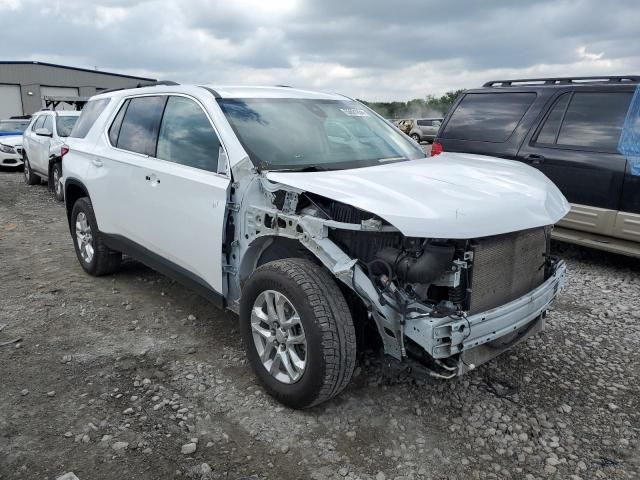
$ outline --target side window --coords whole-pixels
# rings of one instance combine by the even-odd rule
[[[45,120],[46,115],[41,115],[37,117],[37,118],[34,122],[33,128],[32,128],[34,132],[39,128],[42,128]]]
[[[158,128],[162,114],[166,99],[164,96],[145,96],[131,99],[127,108],[121,125],[116,147],[126,150],[151,156],[155,156],[155,151]]]
[[[420,126],[427,126],[427,121],[423,120],[417,120],[417,125]]]
[[[53,123],[52,116],[50,115],[44,115],[45,120],[44,121],[43,128],[44,128],[50,132],[52,133],[53,131]]]
[[[535,143],[544,144],[555,144],[560,125],[564,116],[571,94],[572,93],[565,93],[558,98],[553,106],[536,138]]]
[[[620,136],[627,112],[633,93],[629,92],[586,92],[584,93],[575,93],[571,99],[559,132],[557,141],[557,145],[581,147],[612,152],[616,152]]]
[[[450,118],[442,134],[442,138],[464,140],[494,142],[499,143],[507,141],[535,99],[536,93],[502,93],[474,93],[466,94]]]
[[[115,118],[109,130],[109,139],[112,146],[116,146],[117,144],[120,131],[121,127],[127,108],[129,104],[129,100],[126,100],[123,104]]]
[[[90,100],[84,107],[81,114],[72,131],[69,137],[80,138],[85,138],[86,136],[97,119],[109,103],[111,99],[109,98],[103,98],[101,99]]]
[[[157,146],[157,158],[192,167],[213,172],[217,171],[218,157],[220,142],[208,118],[200,106],[191,99],[172,95],[167,102],[160,129]]]
[[[440,120],[436,120],[432,121],[432,126],[435,127],[439,128],[441,125],[442,121]]]

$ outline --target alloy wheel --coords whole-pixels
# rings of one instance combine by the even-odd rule
[[[53,174],[53,178],[54,188],[56,195],[60,196],[62,191],[62,186],[60,181],[60,177],[58,168],[54,168]]]
[[[259,294],[252,307],[251,318],[252,334],[256,350],[264,368],[277,380],[286,384],[296,383],[302,376],[307,366],[307,342],[301,320],[294,306],[286,296],[276,290],[266,290]]]
[[[90,264],[94,256],[95,250],[94,251],[92,232],[86,215],[83,211],[77,214],[75,227],[76,231],[76,240],[81,256],[85,263]]]

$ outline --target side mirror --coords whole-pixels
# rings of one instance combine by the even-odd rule
[[[39,128],[35,130],[36,135],[40,136],[51,137],[52,137],[52,132],[45,128]]]

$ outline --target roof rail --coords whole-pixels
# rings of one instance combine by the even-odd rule
[[[574,84],[597,83],[640,83],[640,75],[627,75],[625,76],[597,76],[575,77],[535,78],[503,80],[498,80],[487,82],[482,87],[505,87],[518,86],[530,84],[547,85],[561,85]]]
[[[128,89],[137,88],[151,87],[156,86],[176,86],[180,84],[176,82],[168,80],[159,81],[144,83],[139,83],[132,87],[122,87],[103,90],[95,94],[109,93]]]

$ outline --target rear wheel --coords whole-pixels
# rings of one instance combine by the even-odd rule
[[[51,182],[55,198],[59,201],[64,201],[64,195],[63,186],[61,182],[62,174],[62,168],[60,162],[56,162],[52,167],[51,175],[52,177]]]
[[[267,263],[254,272],[243,289],[240,310],[241,329],[250,364],[258,378],[269,393],[284,404],[293,408],[308,408],[328,400],[340,393],[350,381],[355,366],[356,354],[356,336],[352,318],[344,297],[331,275],[308,259],[285,259]]]
[[[23,171],[24,175],[25,183],[29,185],[35,185],[40,183],[40,177],[32,171],[28,157],[24,153],[24,167]]]
[[[83,269],[91,275],[96,276],[106,275],[116,272],[120,265],[122,257],[121,253],[110,249],[105,244],[97,227],[97,224],[90,200],[86,197],[82,197],[76,201],[72,209],[71,222],[71,231],[77,257]]]

